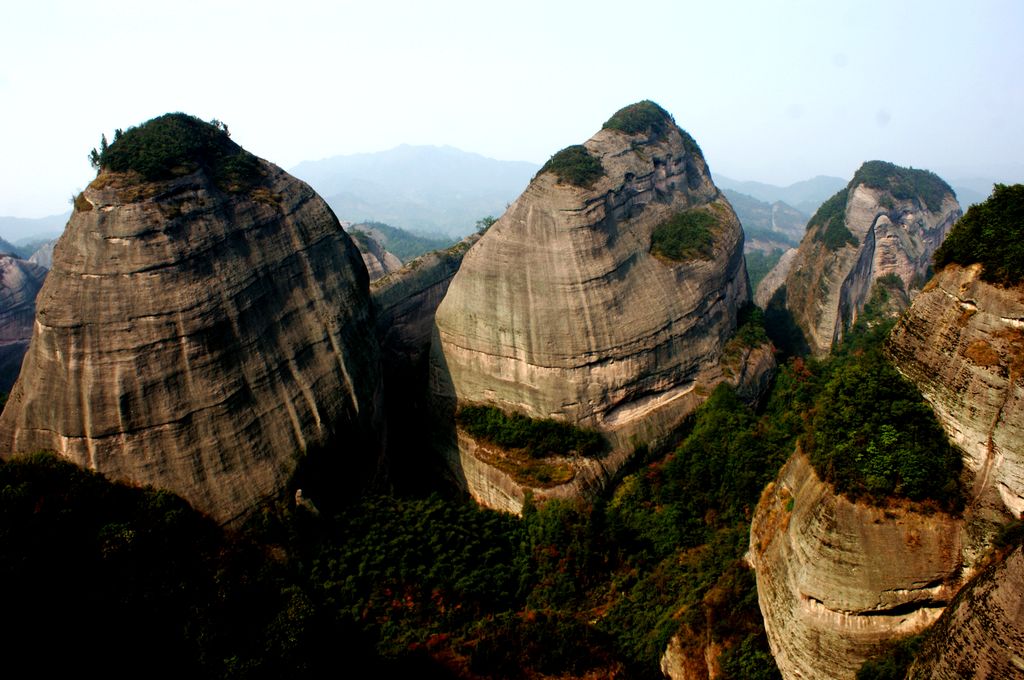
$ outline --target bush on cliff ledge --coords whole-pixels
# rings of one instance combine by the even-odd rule
[[[560,183],[564,182],[583,188],[591,188],[596,181],[605,175],[605,170],[600,160],[594,156],[582,145],[573,145],[563,149],[552,156],[542,167],[537,175],[550,171],[557,175]]]
[[[697,259],[711,259],[714,254],[714,239],[712,230],[718,222],[710,212],[700,209],[691,209],[679,213],[657,226],[652,233],[651,244],[651,252],[674,261],[683,261]]]
[[[586,456],[596,456],[603,453],[606,445],[602,435],[595,430],[583,429],[570,424],[549,419],[534,419],[518,413],[507,414],[494,406],[463,406],[457,414],[457,422],[470,436],[490,442],[502,448],[513,450],[523,450],[534,458],[556,455],[567,455],[573,452]]]

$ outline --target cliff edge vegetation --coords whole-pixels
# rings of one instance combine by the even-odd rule
[[[997,184],[988,200],[970,207],[968,211],[955,225],[934,256],[935,267],[940,268],[952,262],[966,266],[975,263],[982,263],[981,279],[1006,286],[1014,285],[1024,280],[1024,184],[1007,185]]]
[[[194,116],[179,112],[165,114],[125,131],[117,129],[112,143],[108,145],[104,136],[98,149],[94,148],[90,154],[90,161],[97,170],[107,170],[124,173],[135,172],[145,181],[165,180],[193,172],[200,168],[207,170],[220,188],[229,191],[240,191],[250,188],[262,175],[259,160],[230,139],[227,125],[215,120],[208,123]]]

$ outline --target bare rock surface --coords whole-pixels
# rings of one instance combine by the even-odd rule
[[[58,239],[54,239],[44,243],[37,248],[27,260],[46,269],[50,269],[52,265],[53,249]]]
[[[992,490],[996,491],[1006,512],[1019,519],[1024,513],[1024,286],[1002,287],[980,280],[980,266],[947,265],[929,283],[894,328],[886,348],[896,367],[916,385],[932,406],[949,437],[965,453],[964,463],[975,475],[971,498],[984,500]]]
[[[379,279],[402,268],[402,261],[396,256],[387,250],[384,245],[371,234],[360,230],[352,230],[350,232],[357,247],[358,247],[371,282]]]
[[[386,366],[401,364],[411,366],[418,365],[425,361],[429,353],[435,314],[467,252],[481,237],[475,232],[453,246],[444,250],[430,252],[412,260],[403,267],[371,282],[371,294],[375,306],[377,329]]]
[[[840,205],[842,225],[830,225],[820,219],[825,213],[828,201],[811,221],[786,278],[787,306],[804,334],[811,351],[818,355],[825,354],[842,339],[845,329],[852,325],[868,300],[875,281],[888,275],[898,276],[905,290],[913,296],[927,272],[932,255],[962,212],[951,190],[945,191],[938,202],[932,199],[932,206],[921,196],[874,185],[861,179],[863,171],[873,164],[888,165],[873,161],[862,166],[846,190],[845,206]],[[828,245],[829,232],[841,231],[845,228],[855,242]],[[896,168],[897,172],[923,173],[919,171]]]
[[[985,569],[963,588],[951,605],[931,631],[907,677],[912,680],[961,680],[969,678],[1014,679],[1024,678],[1024,553],[1019,546]]]
[[[754,301],[757,306],[763,309],[767,307],[769,302],[776,292],[785,282],[791,268],[798,255],[798,248],[791,248],[785,251],[777,263],[759,283],[754,294]]]
[[[36,264],[3,254],[0,258],[0,391],[5,392],[10,390],[18,376],[32,333],[35,316],[35,300],[47,274],[46,269]]]
[[[723,346],[735,329],[737,308],[748,299],[740,226],[732,209],[712,182],[700,149],[665,113],[665,129],[632,134],[605,127],[582,146],[602,164],[604,173],[589,186],[575,186],[552,171],[541,171],[508,210],[467,253],[437,312],[430,387],[447,418],[461,404],[486,404],[540,418],[552,418],[603,431],[611,443],[611,452],[602,458],[577,461],[573,479],[563,487],[532,488],[535,498],[574,495],[601,487],[639,443],[655,441],[681,422],[725,376],[720,362]],[[477,458],[464,433],[442,443],[455,474],[480,501],[508,510],[517,512],[529,487]],[[710,257],[675,261],[651,254],[651,238],[656,227],[687,210],[700,210],[714,217]]]
[[[258,160],[259,182],[245,191],[224,191],[201,169],[175,179],[147,182],[130,174],[104,170],[84,192],[54,252],[53,266],[39,295],[34,333],[21,376],[0,419],[0,449],[4,456],[47,449],[117,479],[169,488],[223,522],[250,512],[261,501],[282,492],[302,453],[339,438],[356,476],[377,464],[363,457],[380,448],[381,393],[378,346],[374,337],[367,278],[358,252],[326,204],[309,187],[268,162]]]
[[[806,456],[798,451],[791,457],[773,484],[766,488],[753,516],[748,558],[756,572],[759,603],[773,654],[784,678],[853,678],[864,660],[875,653],[880,643],[920,631],[936,621],[961,584],[962,521],[938,511],[928,514],[897,506],[883,509],[849,501],[817,477]]]

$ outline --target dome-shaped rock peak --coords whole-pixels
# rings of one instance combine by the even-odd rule
[[[0,451],[4,456],[47,449],[111,477],[171,489],[222,522],[236,519],[285,489],[305,451],[342,456],[355,478],[373,473],[381,447],[379,351],[373,335],[367,276],[358,251],[328,207],[307,185],[234,144],[221,124],[208,124],[185,114],[168,114],[118,135],[110,146],[92,155],[100,174],[75,201],[75,210],[53,253],[53,266],[38,297],[34,332],[21,374],[0,421]]]
[[[863,164],[846,187],[823,204],[809,222],[797,254],[789,266],[785,282],[785,304],[802,332],[811,351],[818,355],[828,353],[855,321],[869,299],[875,283],[879,281],[902,288],[903,306],[920,288],[927,274],[932,256],[962,212],[952,189],[936,175],[928,171],[901,167],[882,161],[870,161]]]
[[[515,415],[564,424],[560,445],[496,445],[493,437],[473,435],[464,421],[440,443],[458,480],[482,503],[518,513],[528,491],[536,498],[581,495],[601,486],[639,445],[654,442],[680,423],[725,376],[721,350],[736,328],[738,308],[748,300],[748,282],[742,254],[743,234],[732,208],[713,183],[699,146],[659,105],[644,101],[619,111],[589,140],[556,153],[540,170],[523,193],[467,253],[437,312],[432,359],[432,388],[439,411],[449,422],[468,405],[497,410],[473,411],[509,421]],[[579,455],[595,430],[605,442],[594,456]],[[537,433],[552,425],[531,421]]]

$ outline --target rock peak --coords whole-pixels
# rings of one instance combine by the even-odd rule
[[[828,353],[855,321],[869,299],[876,281],[897,277],[902,297],[913,298],[927,275],[933,254],[961,213],[953,192],[945,182],[931,172],[898,166],[884,161],[865,162],[847,185],[823,204],[807,224],[807,230],[787,275],[785,285],[776,292],[792,314],[811,351],[818,355]]]
[[[646,135],[649,140],[665,135],[671,130],[677,131],[682,137],[687,151],[702,156],[702,152],[694,139],[685,131],[678,127],[672,115],[656,103],[650,100],[644,100],[622,108],[607,120],[602,127],[603,130],[614,130],[630,135]]]
[[[685,135],[659,106],[641,102],[610,119],[642,122],[605,127],[584,143],[556,153],[515,202],[466,255],[437,312],[432,364],[433,393],[451,413],[465,405],[488,405],[540,419],[552,419],[605,433],[613,450],[601,460],[583,457],[553,462],[560,471],[552,479],[571,480],[559,486],[549,479],[533,484],[515,471],[508,477],[490,465],[499,455],[461,432],[452,434],[448,454],[456,477],[465,480],[474,496],[489,505],[517,512],[529,487],[537,498],[588,493],[602,484],[632,453],[637,441],[655,442],[680,421],[724,378],[720,361],[723,346],[735,328],[738,308],[747,298],[747,280],[742,255],[742,235],[737,218],[712,181],[702,155],[692,152]]]
[[[252,511],[261,502],[282,493],[298,470],[299,462],[312,454],[335,455],[364,479],[374,473],[382,423],[379,348],[368,330],[373,324],[366,271],[358,252],[325,202],[306,185],[273,165],[244,152],[220,128],[180,114],[170,114],[119,135],[104,151],[102,171],[83,192],[53,255],[53,266],[40,290],[31,344],[0,422],[0,457],[46,449],[113,478],[171,489],[217,520],[230,521]]]
[[[105,172],[126,173],[138,181],[155,181],[172,179],[202,169],[212,178],[220,189],[227,191],[237,191],[249,188],[261,178],[263,170],[258,159],[231,140],[227,125],[217,120],[208,123],[192,115],[177,112],[162,115],[123,132],[119,130],[115,133],[114,141],[108,146],[104,142],[99,152],[93,149],[92,162],[100,171],[99,182]]]

